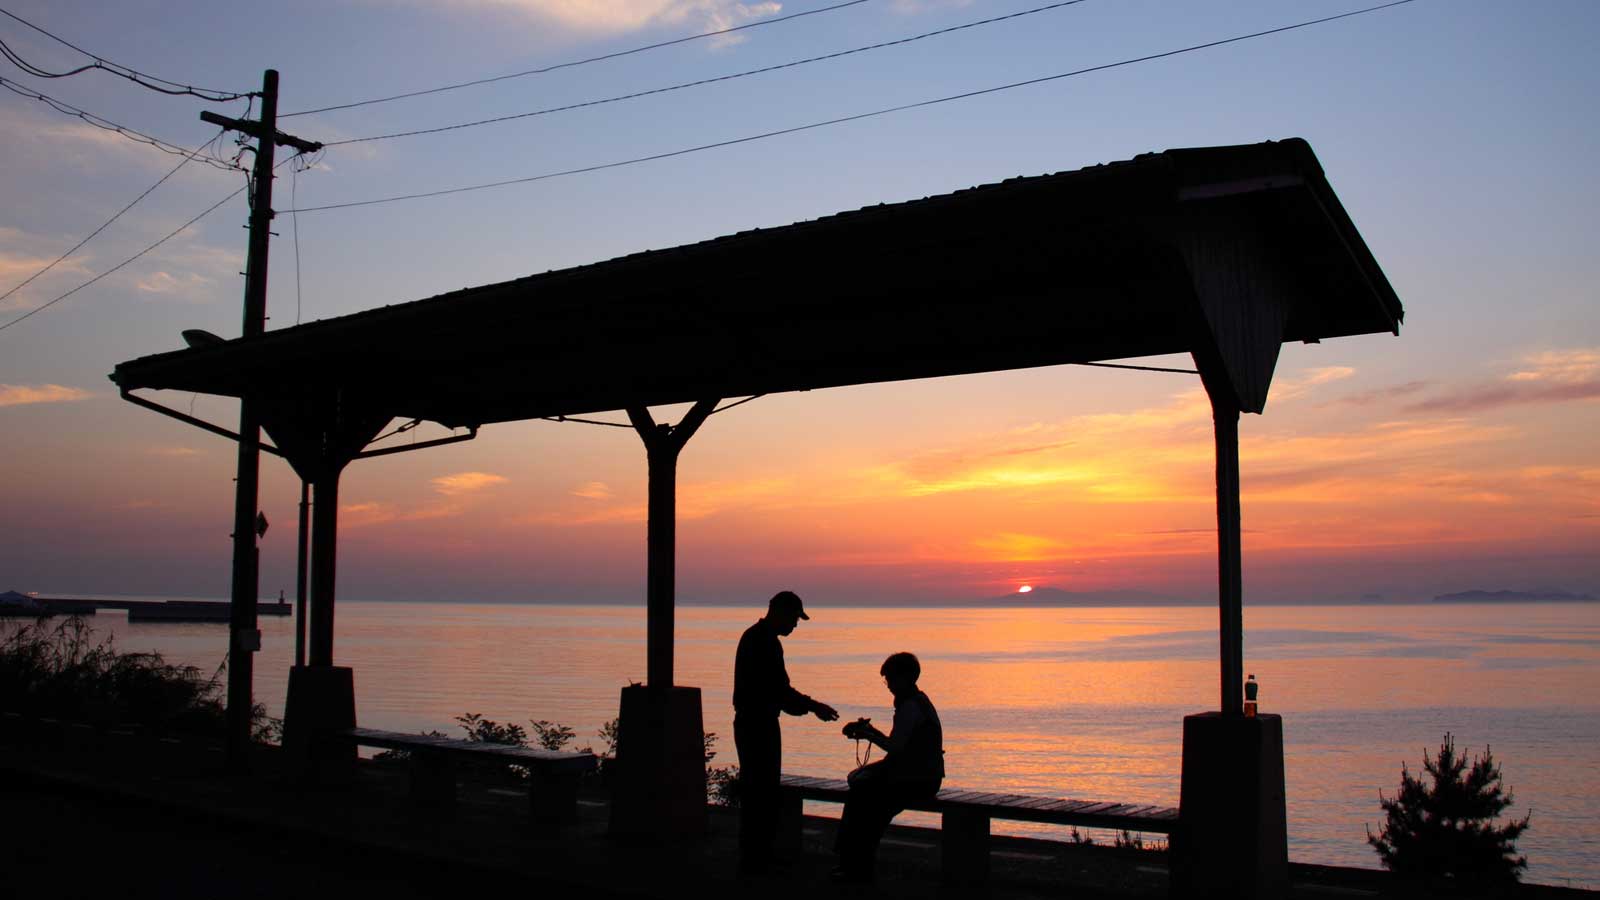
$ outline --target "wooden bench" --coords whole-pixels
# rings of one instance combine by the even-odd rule
[[[452,814],[456,798],[457,764],[464,761],[520,766],[529,772],[530,817],[535,826],[553,827],[573,822],[577,819],[577,792],[582,775],[596,770],[599,762],[593,753],[556,751],[354,727],[340,734],[357,745],[403,751],[408,754],[411,797],[418,805],[444,815]]]
[[[975,884],[987,879],[989,868],[990,823],[994,819],[1023,821],[1171,835],[1179,826],[1179,809],[1147,805],[1079,800],[945,788],[927,803],[908,808],[941,814],[941,865],[944,882],[951,884]],[[798,847],[804,800],[843,803],[850,792],[846,780],[785,775],[780,778],[781,807],[780,818],[784,841]]]

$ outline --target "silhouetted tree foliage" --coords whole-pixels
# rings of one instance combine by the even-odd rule
[[[704,732],[703,741],[707,795],[710,802],[716,805],[731,807],[738,806],[738,766],[716,767],[711,765],[712,760],[717,756],[714,747],[718,737],[715,732]]]
[[[1527,865],[1526,857],[1518,856],[1514,841],[1528,828],[1531,814],[1497,827],[1494,820],[1513,803],[1513,794],[1502,787],[1502,773],[1488,749],[1470,761],[1457,753],[1452,735],[1447,732],[1435,758],[1424,757],[1423,768],[1433,783],[1413,777],[1403,762],[1400,791],[1391,799],[1379,795],[1387,821],[1376,837],[1368,829],[1367,841],[1379,855],[1384,866],[1399,876],[1429,880],[1452,879],[1457,885],[1498,884],[1516,880]]]
[[[620,718],[613,718],[598,730],[598,735],[604,743],[606,748],[604,756],[608,758],[615,757],[620,733]]]
[[[54,621],[42,618],[30,621],[9,620],[0,625],[0,707],[25,714],[101,724],[135,725],[160,732],[187,733],[221,737],[225,724],[220,679],[225,666],[209,677],[196,667],[168,664],[159,653],[119,652],[110,636],[96,639],[88,622],[77,615]],[[280,732],[281,721],[267,717],[264,707],[256,703],[252,710],[252,733],[256,740],[274,740]]]
[[[468,713],[454,718],[466,733],[468,741],[494,743],[523,747],[527,747],[527,733],[521,726],[513,723],[502,724],[476,713]]]
[[[719,736],[713,732],[703,732],[703,745],[708,801],[725,806],[737,806],[738,766],[712,766],[717,754],[715,746]],[[494,743],[523,747],[529,746],[529,736],[526,729],[514,723],[501,723],[477,713],[468,713],[454,718],[469,741]],[[530,720],[534,740],[541,748],[560,751],[576,738],[576,731],[565,724],[543,720]],[[596,732],[605,745],[605,753],[601,755],[602,771],[615,759],[620,733],[620,720],[614,717]],[[405,751],[391,750],[375,754],[375,759],[390,761],[406,760],[410,755]],[[515,778],[526,778],[527,771],[523,766],[498,764],[494,768],[507,772]],[[429,731],[427,735],[444,737],[439,731]],[[584,747],[583,752],[594,752],[592,748]]]
[[[573,729],[566,725],[545,720],[535,720],[530,722],[535,734],[537,743],[544,749],[555,751],[560,751],[575,738],[575,733]]]

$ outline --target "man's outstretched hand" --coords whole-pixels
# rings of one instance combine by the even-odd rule
[[[821,720],[825,722],[831,722],[839,719],[839,713],[828,704],[817,702],[812,712]]]

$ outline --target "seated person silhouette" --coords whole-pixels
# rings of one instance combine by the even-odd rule
[[[845,736],[870,742],[886,750],[885,758],[852,771],[849,791],[837,837],[838,868],[832,873],[835,880],[850,882],[872,881],[877,847],[892,818],[908,806],[927,801],[937,793],[944,775],[942,729],[936,709],[917,685],[921,665],[913,653],[901,652],[888,656],[879,670],[893,696],[895,709],[892,730],[887,736],[864,718],[845,726]]]

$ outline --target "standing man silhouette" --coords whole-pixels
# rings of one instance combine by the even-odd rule
[[[839,718],[835,709],[792,688],[786,671],[780,637],[790,635],[800,619],[809,620],[798,594],[784,590],[771,597],[766,615],[744,631],[737,647],[733,696],[735,741],[740,767],[740,873],[756,875],[771,868],[776,839],[781,763],[781,733],[778,716],[780,711],[796,716],[812,713],[826,723]]]

